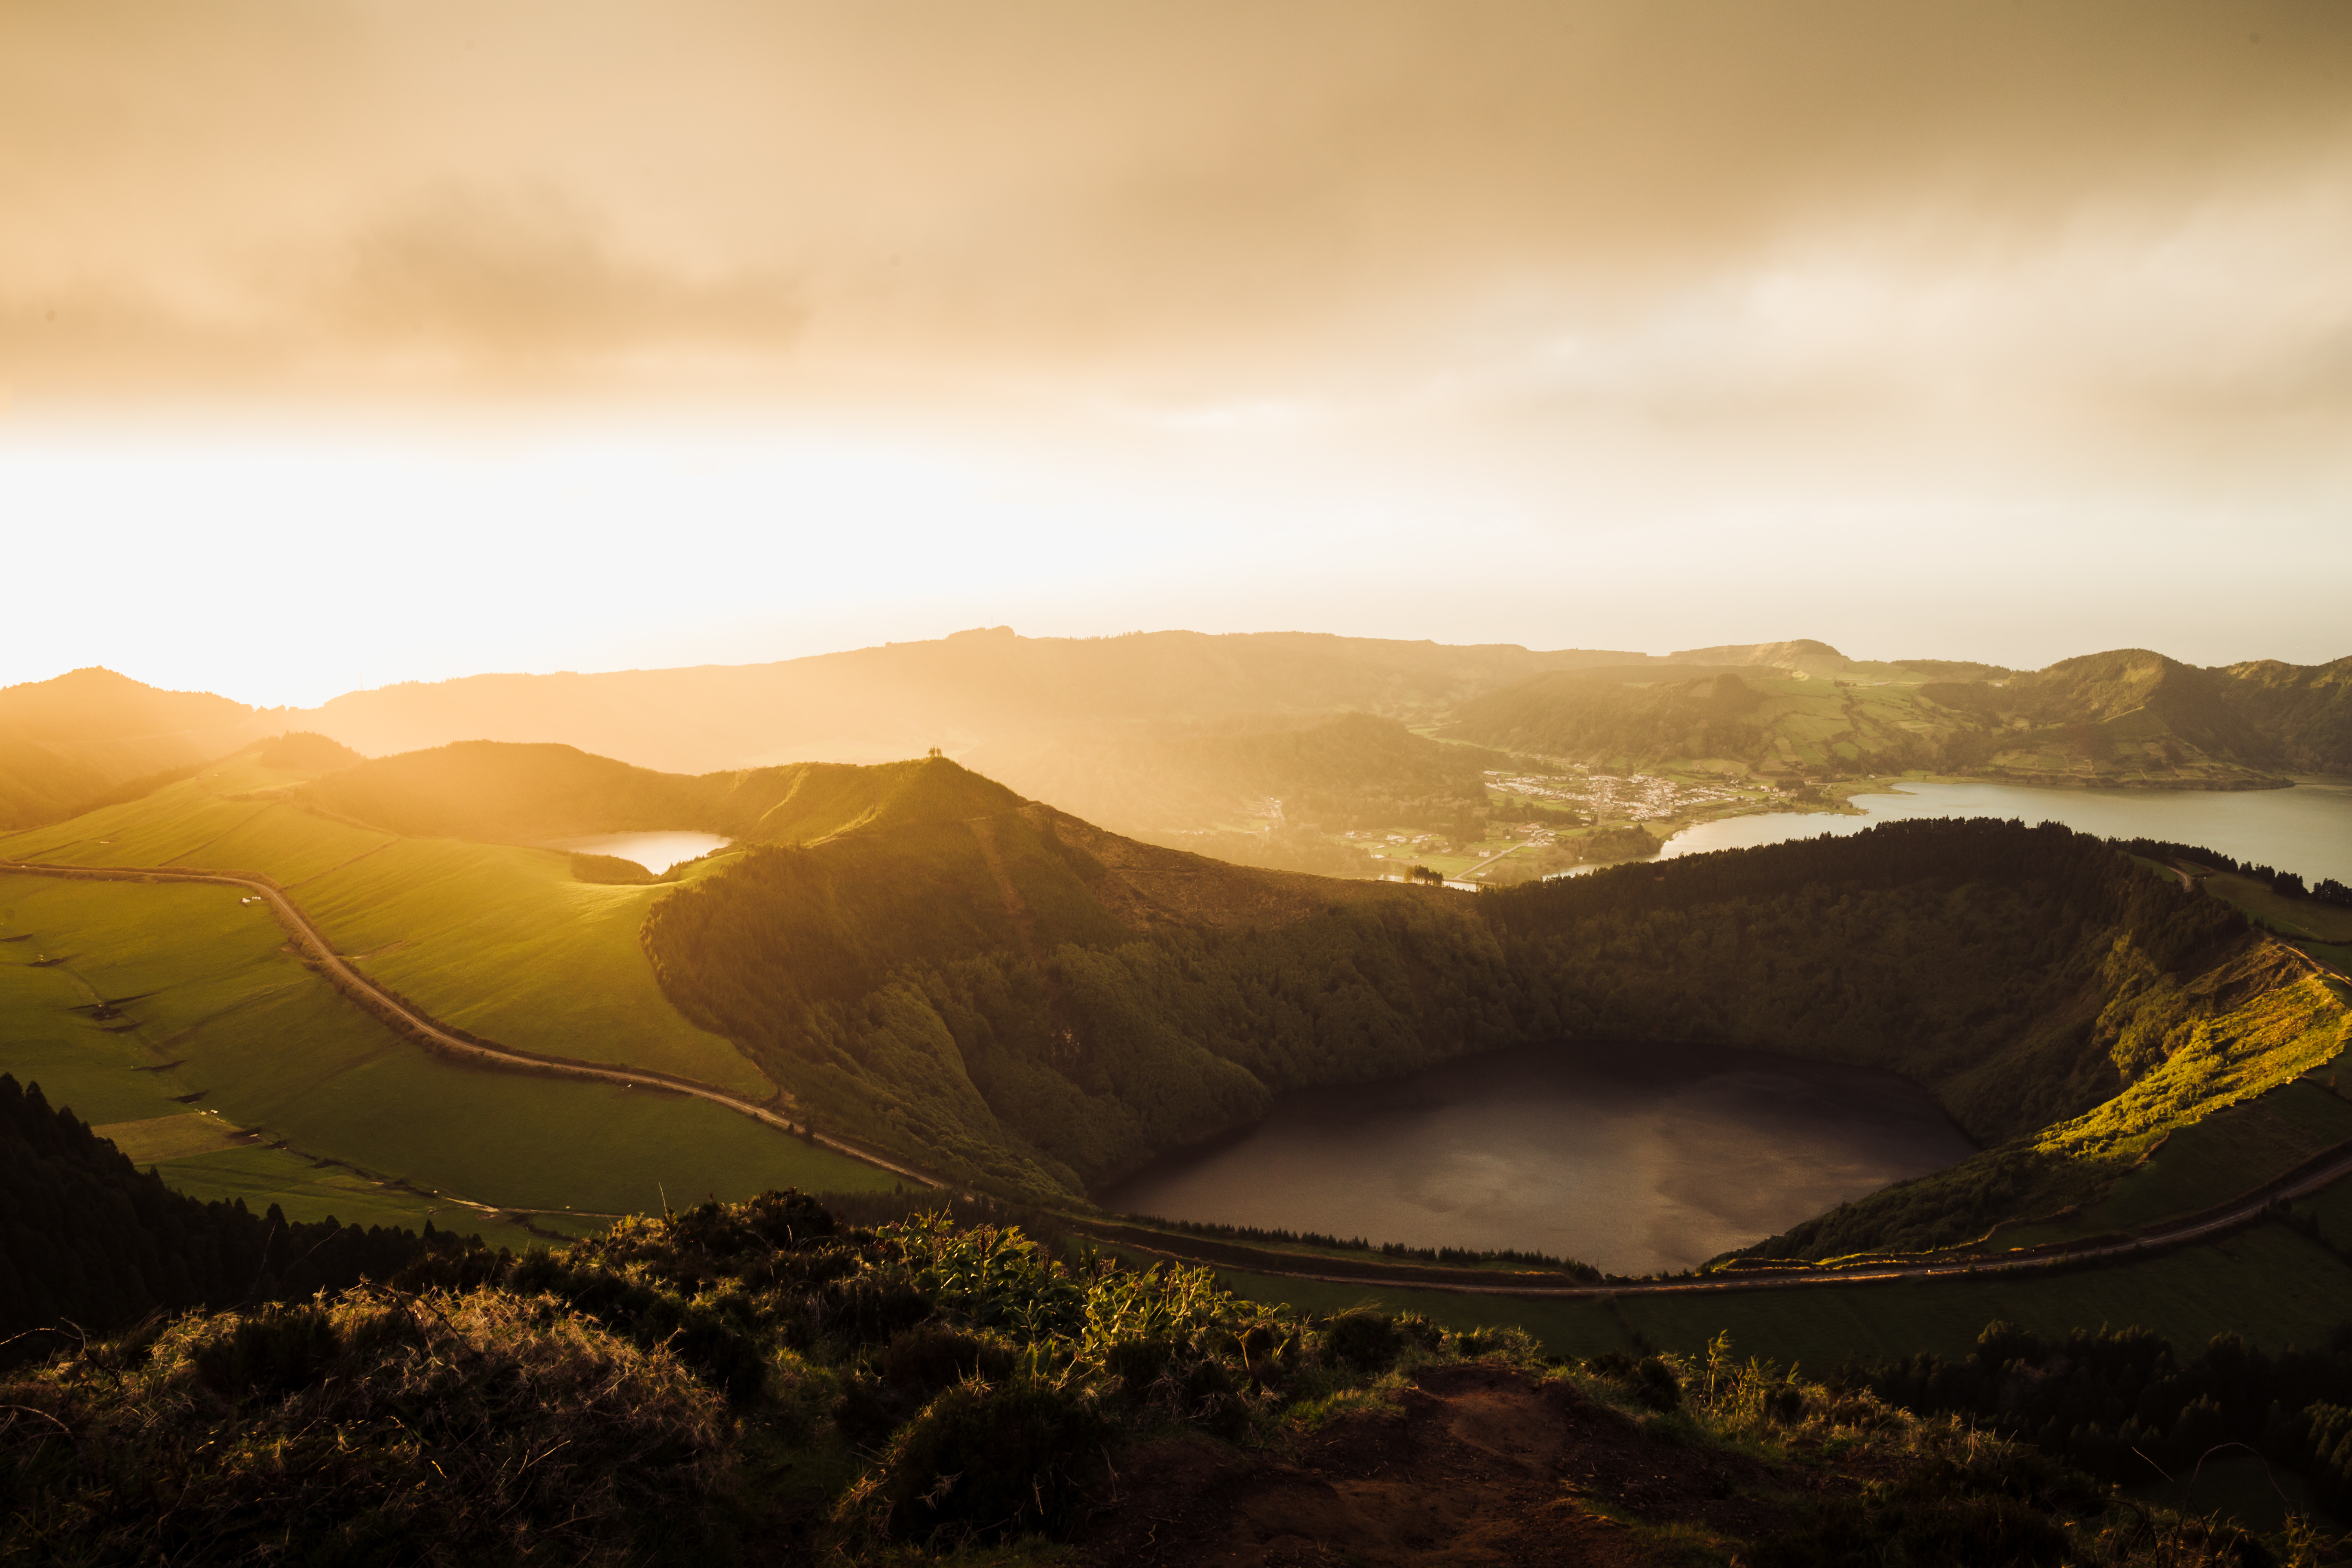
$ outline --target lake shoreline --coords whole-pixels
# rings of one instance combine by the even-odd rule
[[[1286,1091],[1261,1121],[1167,1153],[1089,1194],[1103,1210],[1192,1223],[1319,1233],[1411,1247],[1542,1252],[1627,1276],[1691,1268],[1890,1184],[1946,1167],[1979,1151],[1924,1088],[1890,1071],[1713,1043],[1572,1039],[1475,1053],[1367,1083]]]

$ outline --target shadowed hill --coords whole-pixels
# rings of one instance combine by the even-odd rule
[[[1179,831],[1206,829],[1252,814],[1334,830],[1404,826],[1478,838],[1487,805],[1484,771],[1507,766],[1509,757],[1475,746],[1431,741],[1391,718],[1354,711],[1315,716],[1246,715],[1200,723],[1110,727],[1014,747],[982,746],[964,759],[973,765],[992,772],[1002,752],[1015,765],[1029,792],[1095,821]]]
[[[64,1342],[64,1332],[24,1338],[27,1331],[69,1321],[97,1336],[123,1329],[152,1310],[304,1298],[321,1289],[341,1289],[369,1276],[384,1279],[436,1247],[463,1250],[454,1235],[337,1225],[334,1220],[290,1225],[273,1205],[267,1215],[251,1215],[242,1203],[206,1203],[171,1191],[152,1170],[142,1174],[110,1142],[94,1135],[68,1110],[49,1107],[37,1083],[22,1089],[12,1076],[0,1072],[0,1363],[48,1353]]]
[[[1351,709],[1423,722],[1443,715],[1468,698],[1550,668],[1641,659],[1642,655],[1443,645],[1285,632],[1218,636],[1176,631],[1104,638],[1026,638],[1002,627],[762,665],[535,676],[488,675],[434,684],[410,683],[342,696],[305,716],[308,724],[373,755],[404,752],[470,738],[561,742],[662,770],[699,773],[810,758],[861,762],[1076,731],[1102,725],[1204,721],[1241,715],[1323,713]]]
[[[68,819],[117,796],[126,785],[160,784],[165,776],[236,750],[262,733],[266,717],[257,710],[213,694],[160,690],[100,668],[87,668],[47,680],[0,688],[0,832]]]
[[[1918,1079],[1978,1138],[2029,1150],[2001,1183],[1964,1185],[1888,1220],[1882,1237],[1956,1240],[2020,1206],[2053,1205],[2112,1179],[2147,1143],[2219,1097],[2280,1081],[2341,1047],[2345,1008],[2303,962],[2221,906],[2057,826],[1929,821],[1885,825],[1853,837],[1716,854],[1483,897],[1254,871],[1132,842],[1035,803],[967,815],[982,780],[932,758],[882,811],[819,840],[759,851],[653,906],[644,941],[672,1003],[848,1128],[975,1179],[1037,1192],[1098,1185],[1171,1149],[1255,1120],[1277,1091],[1388,1076],[1478,1049],[1568,1037],[1705,1041],[1880,1066]],[[2051,1129],[2126,1103],[2138,1108],[2035,1153]]]
[[[1664,758],[1762,758],[1770,753],[1769,725],[1778,715],[1766,708],[1766,691],[1755,668],[1697,666],[1671,668],[1628,667],[1553,674],[1473,701],[1446,732],[1532,752],[1601,763]]]
[[[2272,740],[2284,764],[2291,769],[2339,774],[2352,773],[2352,656],[2317,667],[2298,667],[2273,660],[2254,661],[2227,667],[2229,701],[2263,734]]]
[[[1986,732],[1960,742],[1958,756],[1990,759],[2039,748],[2060,748],[2097,768],[2152,756],[2170,763],[2203,758],[2255,769],[2282,768],[2286,759],[2276,736],[2264,733],[2243,707],[2237,681],[2225,670],[2197,669],[2147,649],[2124,649],[2071,658],[1999,686],[1936,684],[1924,689],[1923,696],[1981,720]]]
[[[1260,797],[1317,790],[1345,796],[1351,808],[1376,798],[1399,802],[1413,819],[1452,824],[1467,795],[1399,722],[1434,723],[1470,698],[1552,668],[1642,659],[1639,654],[1445,645],[1284,633],[1219,636],[1171,631],[1108,638],[1025,638],[1003,627],[763,665],[536,676],[490,675],[346,694],[299,719],[363,752],[383,756],[476,739],[565,744],[647,768],[698,775],[814,760],[869,764],[942,748],[1029,797],[1061,800],[1121,831],[1192,828],[1229,819]],[[1317,727],[1349,713],[1378,716],[1396,726],[1375,746],[1353,731],[1314,738]],[[1339,752],[1352,770],[1335,781],[1328,764]]]
[[[870,766],[810,763],[693,776],[653,772],[562,745],[467,742],[348,766],[300,787],[295,797],[340,816],[407,836],[461,837],[490,842],[524,842],[610,832],[689,828],[728,835],[749,842],[797,843],[890,818],[1003,811],[1020,803],[1009,789],[948,763],[943,769],[918,761]]]
[[[1907,665],[1856,665],[1816,643],[1696,650],[1676,660],[1709,656],[1742,668],[1641,665],[1551,673],[1468,701],[1444,733],[1468,741],[1612,767],[1705,763],[1767,773],[1834,773],[1920,769],[2035,782],[2105,782],[2231,788],[2275,783],[2284,772],[2352,773],[2352,659],[2310,668],[2269,663],[2199,669],[2147,650],[2126,649],[2071,658],[2026,675],[1934,660]]]

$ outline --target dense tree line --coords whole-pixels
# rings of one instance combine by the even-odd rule
[[[2303,875],[2237,859],[2210,848],[2143,838],[2116,841],[2119,848],[2157,860],[2184,860],[2219,871],[2225,871],[2264,883],[2275,892],[2285,897],[2309,897],[2338,905],[2352,906],[2352,889],[2334,879],[2323,879],[2306,888]]]
[[[2099,841],[2054,825],[1925,819],[1750,850],[1627,867],[1485,896],[1478,911],[1499,933],[1537,1006],[1573,1035],[1720,1041],[1898,1070],[1935,1089],[1964,1129],[1981,1141],[1998,1141],[2084,1110],[2114,1093],[2151,1065],[2191,1004],[2160,978],[2199,969],[2245,934],[2244,921],[2225,906],[2130,868]],[[2088,985],[2105,993],[2097,1020],[2071,1020],[2066,1004]]]
[[[13,1077],[0,1073],[0,1339],[26,1334],[0,1357],[18,1359],[57,1349],[58,1334],[37,1332],[70,1324],[94,1336],[119,1331],[149,1311],[297,1298],[388,1275],[431,1251],[463,1251],[467,1244],[427,1225],[424,1236],[404,1229],[289,1222],[275,1204],[261,1216],[238,1203],[203,1202],[171,1191],[152,1170],[143,1173],[65,1109],[51,1109],[37,1085],[21,1088]]]
[[[1952,1171],[1839,1210],[1775,1245],[1801,1256],[1958,1242],[2026,1205],[2076,1201],[2058,1189],[2084,1172],[2078,1150],[2003,1143],[2088,1110],[2191,1052],[2229,1056],[2233,1037],[2205,1026],[2282,978],[2249,967],[2260,947],[2235,912],[2057,825],[1927,820],[1481,895],[1294,881],[1169,855],[1150,874],[1168,902],[1139,915],[1126,884],[1034,811],[997,816],[984,832],[962,819],[757,853],[656,906],[645,936],[666,990],[690,1016],[744,1046],[823,1117],[1003,1192],[1083,1192],[1170,1150],[1257,1119],[1278,1091],[1388,1076],[1476,1050],[1574,1037],[1720,1043],[1892,1068],[1926,1084],[1975,1137],[2001,1146]],[[1322,903],[1282,903],[1303,887]]]
[[[1507,689],[1482,696],[1463,706],[1444,734],[1515,751],[1601,762],[1615,759],[1641,761],[1679,757],[1762,757],[1770,755],[1772,710],[1763,692],[1736,669],[1665,669],[1556,671]],[[1758,680],[1780,679],[1780,671],[1749,669],[1746,675]]]
[[[2323,1347],[2270,1354],[2225,1331],[2192,1359],[2181,1358],[2169,1342],[2139,1328],[2074,1330],[2064,1340],[2052,1340],[1997,1321],[1984,1329],[1969,1356],[1952,1362],[1928,1352],[1846,1373],[1890,1402],[1923,1414],[1960,1413],[1994,1430],[2028,1440],[2103,1479],[2130,1486],[2188,1477],[2201,1462],[2250,1451],[2307,1477],[2322,1507],[2340,1515],[2352,1509],[2352,1321],[2339,1327]]]

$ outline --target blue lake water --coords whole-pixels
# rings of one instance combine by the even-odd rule
[[[1923,1089],[1890,1073],[1716,1047],[1575,1041],[1483,1054],[1379,1082],[1283,1094],[1266,1119],[1232,1140],[1166,1158],[1096,1195],[1111,1210],[1429,1246],[1536,1249],[1625,1274],[1682,1269],[1766,1237],[1891,1182],[1940,1168],[1975,1151]]]
[[[2288,789],[2235,792],[2059,788],[1972,783],[1903,783],[1891,793],[1856,795],[1852,803],[1867,814],[1772,813],[1721,819],[1687,829],[1669,840],[1661,854],[1666,858],[1829,834],[1852,834],[1882,821],[1927,816],[1988,816],[2037,823],[2050,819],[2105,837],[2147,837],[2212,848],[2239,859],[2298,872],[2311,881],[2329,877],[2352,885],[2352,784],[2304,784]]]

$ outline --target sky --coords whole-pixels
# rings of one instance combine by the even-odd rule
[[[0,683],[101,663],[155,684],[302,705],[358,687],[473,672],[760,661],[995,624],[1060,637],[1184,626],[1644,649],[1812,636],[1862,658],[1959,657],[2023,666],[2129,645],[2201,663],[2352,655],[2352,5],[2137,0],[1406,5],[526,0],[0,0]]]

